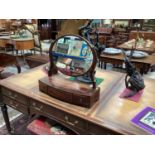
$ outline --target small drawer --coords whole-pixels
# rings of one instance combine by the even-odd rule
[[[48,92],[47,93],[53,97],[54,97],[60,100],[67,102],[72,103],[72,94],[65,91],[63,91],[53,88],[48,87]]]
[[[10,98],[6,96],[3,96],[3,102],[7,105],[23,113],[28,114],[29,112],[28,111],[28,107]]]
[[[67,124],[74,127],[79,129],[82,130],[86,130],[87,128],[87,122],[86,121],[79,118],[75,116],[65,113],[63,115],[63,121]]]
[[[121,134],[110,129],[103,127],[100,126],[92,123],[88,123],[88,131],[90,134],[97,135],[119,135]]]
[[[89,101],[87,96],[77,95],[78,94],[74,95],[73,96],[73,103],[80,106],[84,106],[85,104],[86,108],[89,104],[88,101]]]
[[[2,94],[4,94],[4,95],[9,97],[10,98],[14,100],[19,101],[19,102],[24,104],[27,105],[27,98],[24,96],[20,94],[5,88],[2,88]]]
[[[30,107],[38,111],[44,112],[45,108],[46,110],[46,105],[42,104],[41,103],[34,100],[30,100]]]
[[[81,130],[83,130],[87,128],[87,123],[86,121],[81,119],[77,117],[67,113],[55,108],[48,105],[43,104],[33,100],[31,100],[30,105],[31,103],[30,113],[33,114],[33,112],[36,113],[38,112],[38,114],[43,114],[44,116],[51,117],[51,118],[62,122],[70,126],[77,128]]]

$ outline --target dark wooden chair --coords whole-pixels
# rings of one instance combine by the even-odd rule
[[[33,50],[35,51],[39,51],[42,55],[42,53],[48,53],[49,51],[49,50],[52,40],[45,41],[41,41],[40,36],[40,34],[36,27],[32,24],[31,25],[27,24],[28,25],[24,25],[23,28],[29,32],[32,38],[34,38],[34,44],[35,46]]]
[[[17,73],[20,73],[21,72],[21,68],[17,60],[17,57],[15,56],[4,53],[0,53],[0,66],[1,70],[0,75],[0,79],[4,79],[10,76],[14,75],[14,73],[12,72],[5,72],[5,68],[9,66],[16,66],[17,70]]]
[[[110,36],[106,36],[106,44],[105,42],[106,47],[115,47],[116,45],[116,40],[115,36],[111,35]]]

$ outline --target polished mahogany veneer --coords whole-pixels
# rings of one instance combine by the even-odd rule
[[[95,89],[90,88],[88,84],[80,84],[74,81],[74,82],[70,80],[67,80],[58,76],[53,76],[51,81],[50,82],[48,77],[39,80],[39,89],[43,92],[51,96],[63,101],[73,104],[89,108],[93,106],[99,99],[100,88],[99,87]]]

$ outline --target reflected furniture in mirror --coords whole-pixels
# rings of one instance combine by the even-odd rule
[[[99,98],[99,94],[100,90],[97,86],[96,88],[95,70],[97,59],[96,51],[95,51],[87,40],[80,36],[72,35],[66,35],[60,37],[56,39],[54,43],[51,45],[49,53],[50,57],[50,66],[48,72],[48,76],[50,76],[40,80],[39,81],[40,90],[45,93],[59,99],[63,101],[66,101],[73,104],[73,103],[82,106],[90,108]]]

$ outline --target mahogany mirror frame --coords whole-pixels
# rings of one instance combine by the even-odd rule
[[[92,52],[93,56],[93,60],[91,65],[90,67],[85,73],[77,75],[73,75],[73,77],[82,76],[86,74],[88,74],[90,77],[92,81],[93,87],[94,90],[96,88],[96,84],[94,74],[95,76],[95,70],[97,62],[97,54],[95,50],[93,45],[91,45],[91,43],[86,39],[85,38],[78,35],[70,34],[65,34],[67,35],[63,35],[59,37],[53,42],[51,44],[49,50],[50,65],[49,68],[48,75],[50,78],[53,74],[57,74],[58,72],[58,70],[62,73],[55,64],[53,58],[52,54],[51,53],[53,50],[54,45],[56,44],[59,39],[69,36],[73,36],[79,38],[83,41],[85,41]],[[63,74],[65,75],[64,72]]]

